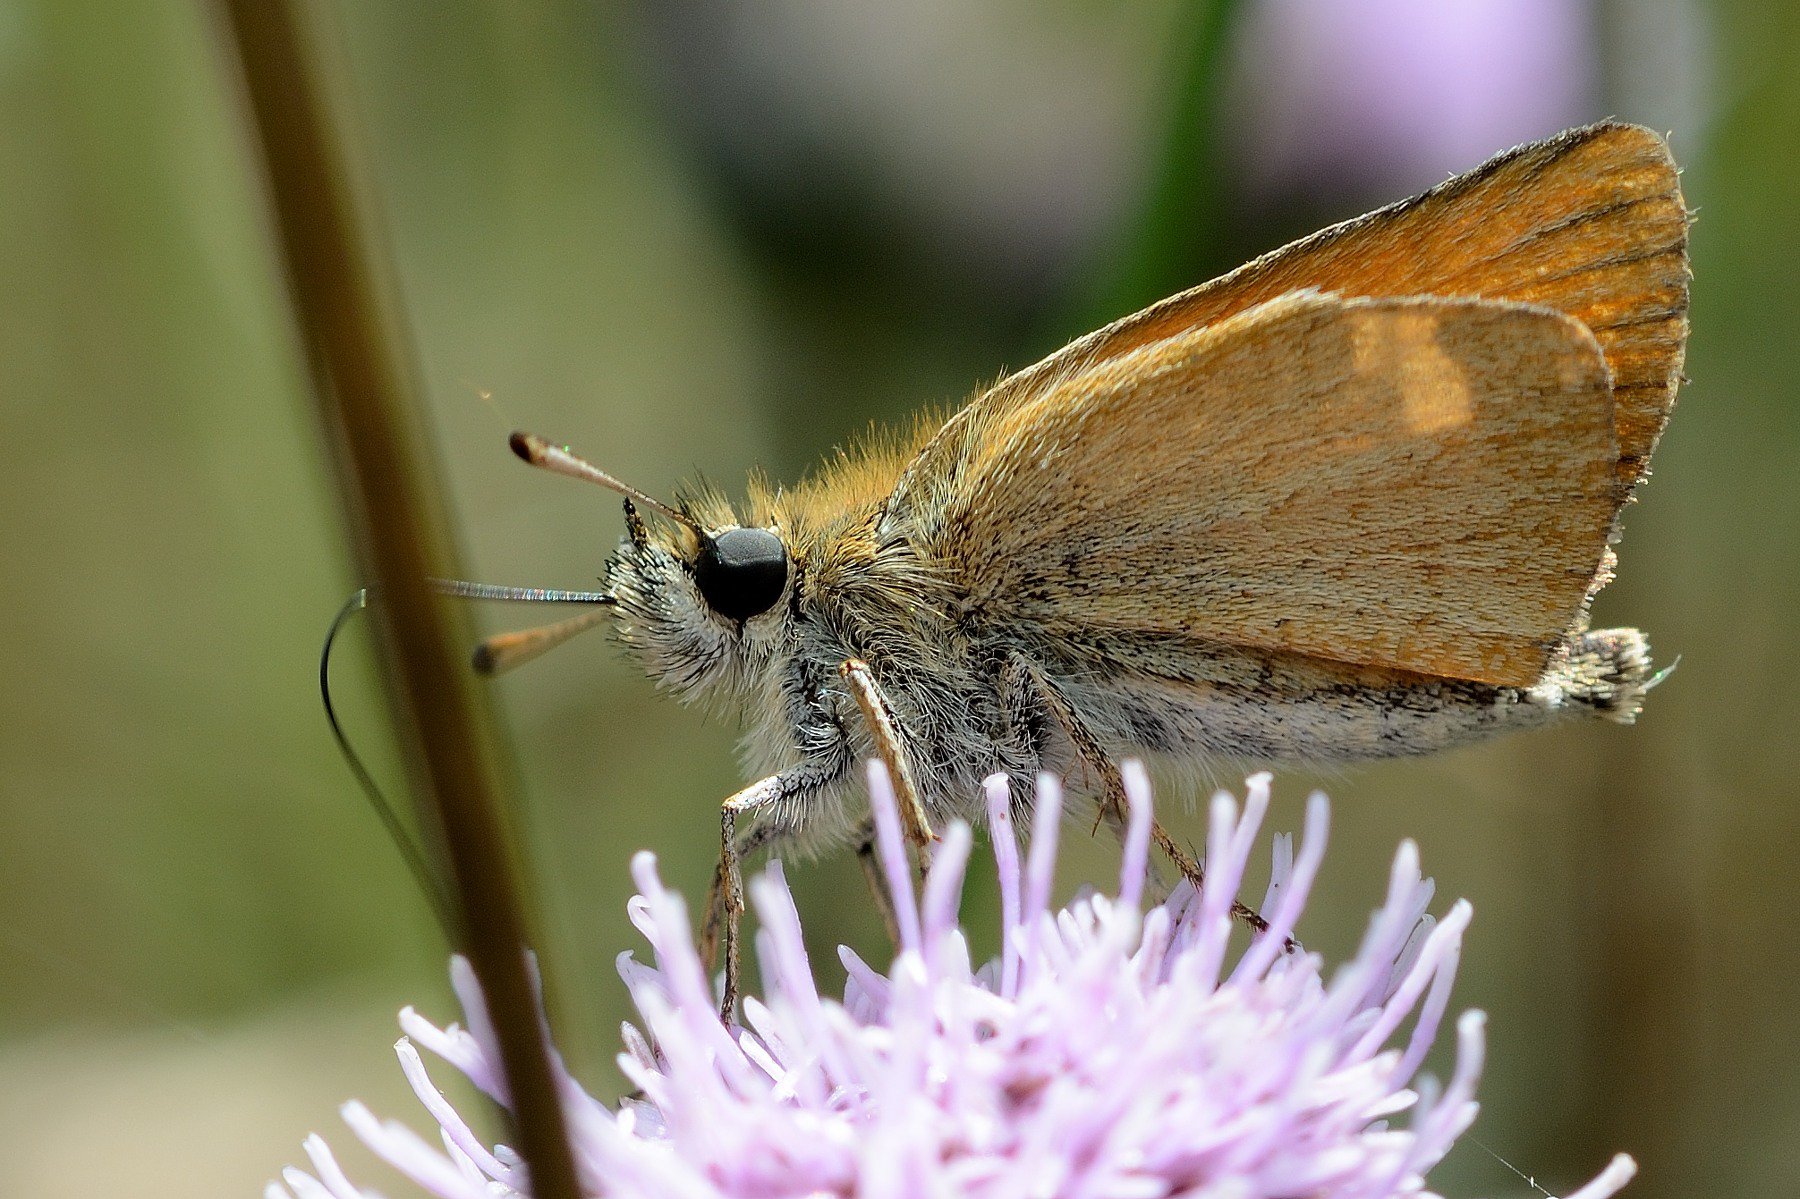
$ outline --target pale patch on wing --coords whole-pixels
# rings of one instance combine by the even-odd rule
[[[1391,380],[1408,431],[1424,435],[1440,433],[1468,423],[1473,417],[1473,396],[1462,366],[1438,343],[1439,321],[1437,313],[1424,309],[1391,313],[1352,313],[1353,368],[1359,376]]]

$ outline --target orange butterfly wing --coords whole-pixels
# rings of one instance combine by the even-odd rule
[[[1530,686],[1584,606],[1623,498],[1606,364],[1597,340],[1580,322],[1546,309],[1504,302],[1426,298],[1369,300],[1300,291],[1077,371],[994,419],[924,545],[933,561],[958,574],[973,618],[1075,644],[1126,631],[1268,649],[1505,685]]]
[[[1030,618],[1108,622],[1159,633],[1195,635],[1437,675],[1520,685],[1532,683],[1594,588],[1619,507],[1643,473],[1673,404],[1687,336],[1688,222],[1675,166],[1661,137],[1640,127],[1605,122],[1512,150],[1419,196],[1324,230],[1095,332],[1004,380],[955,415],[909,460],[881,511],[880,535],[905,537],[1001,602],[1047,562],[1075,561],[1093,603],[1054,589]],[[1313,460],[1280,476],[1283,508],[1257,512],[1254,502],[1275,502],[1280,487],[1239,496],[1173,492],[1241,530],[1260,520],[1269,530],[1260,545],[1240,542],[1246,590],[1238,601],[1203,590],[1162,594],[1157,585],[1174,563],[1229,542],[1178,507],[1150,507],[1162,494],[1136,474],[1143,453],[1201,476],[1217,464],[1248,461],[1277,430],[1268,419],[1337,429],[1380,418],[1367,394],[1334,391],[1308,373],[1287,381],[1310,398],[1299,407],[1270,390],[1230,391],[1198,367],[1198,333],[1308,287],[1365,297],[1474,297],[1540,306],[1571,318],[1546,334],[1543,316],[1490,318],[1528,340],[1554,343],[1578,325],[1599,352],[1602,384],[1516,396],[1520,409],[1507,416],[1503,391],[1515,368],[1505,351],[1462,364],[1483,427],[1496,435],[1511,426],[1514,451],[1502,461],[1412,436],[1414,462],[1442,459],[1462,490],[1435,492],[1425,475],[1410,476],[1408,493],[1424,512],[1451,517],[1454,505],[1474,498],[1479,472],[1502,467],[1522,480],[1524,511],[1496,505],[1508,475],[1458,522],[1457,542],[1415,526],[1413,547],[1384,546],[1402,568],[1380,587],[1348,557],[1331,565],[1315,555],[1279,562],[1275,551],[1329,531],[1374,547],[1364,534],[1399,535],[1409,526],[1378,527],[1356,506],[1327,519],[1331,498],[1347,499],[1343,461]],[[1086,388],[1116,386],[1131,370],[1162,369],[1154,410],[1132,411],[1129,388],[1108,400],[1120,454],[1081,465],[1135,486],[1108,492],[1105,506],[1042,480],[1013,496],[998,481],[1030,478],[1020,470],[982,477],[980,494],[1001,506],[984,517],[969,498],[998,451],[1066,403],[1081,411]],[[1156,521],[1179,530],[1119,558],[1112,547],[1057,546],[1041,532],[1052,527],[1083,538],[1107,523],[1142,528]],[[1345,578],[1356,582],[1348,600],[1308,609]],[[1391,611],[1401,611],[1423,631],[1411,637],[1390,632]],[[1429,379],[1432,355],[1421,349],[1401,373]],[[1390,586],[1389,611],[1347,609]],[[1121,587],[1102,601],[1094,570],[1113,572]],[[1552,444],[1565,418],[1581,425],[1578,442]],[[1601,454],[1616,485],[1601,487],[1588,454]],[[1485,538],[1497,544],[1485,565],[1467,549]],[[1469,583],[1506,563],[1527,573]],[[1559,501],[1549,470],[1567,470],[1567,494]],[[1544,411],[1545,397],[1578,406],[1566,413]],[[1255,388],[1261,384],[1240,364],[1232,378]],[[1284,514],[1305,511],[1310,525],[1283,523]],[[1244,485],[1213,471],[1217,487]]]

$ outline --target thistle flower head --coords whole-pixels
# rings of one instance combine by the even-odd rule
[[[1179,884],[1165,902],[1142,911],[1150,837],[1149,787],[1141,769],[1126,769],[1130,816],[1117,894],[1086,893],[1061,910],[1049,903],[1062,799],[1054,779],[1041,780],[1029,848],[1021,862],[1004,778],[989,780],[988,805],[1001,886],[1003,947],[998,958],[976,968],[956,916],[972,838],[962,824],[947,830],[919,895],[911,885],[893,795],[878,767],[869,776],[883,864],[898,916],[901,943],[887,973],[840,949],[847,980],[840,1000],[821,996],[779,863],[751,883],[764,997],[745,1001],[742,1025],[721,1023],[682,899],[662,886],[650,854],[637,856],[631,917],[654,951],[653,965],[623,954],[618,965],[641,1016],[618,1061],[639,1096],[612,1110],[561,1074],[577,1161],[590,1194],[667,1199],[799,1196],[1055,1196],[1133,1199],[1174,1196],[1360,1199],[1431,1195],[1425,1177],[1472,1121],[1484,1040],[1479,1012],[1458,1019],[1456,1068],[1442,1087],[1417,1074],[1445,1014],[1469,908],[1459,901],[1440,922],[1425,914],[1432,892],[1408,843],[1394,861],[1387,895],[1351,961],[1331,973],[1289,940],[1324,852],[1328,808],[1321,795],[1310,801],[1299,847],[1275,838],[1273,880],[1260,908],[1269,926],[1233,955],[1231,910],[1268,803],[1268,776],[1252,777],[1242,809],[1225,794],[1212,801],[1204,888]],[[441,1147],[353,1102],[343,1112],[358,1136],[427,1193],[446,1199],[530,1195],[520,1162],[507,1148],[486,1146],[430,1081],[416,1043],[506,1104],[495,1043],[472,972],[459,960],[452,973],[467,1025],[439,1028],[407,1009],[400,1063],[440,1130]],[[314,1174],[289,1169],[271,1199],[364,1199],[316,1136],[306,1142]],[[1632,1175],[1623,1157],[1569,1199],[1606,1199]]]

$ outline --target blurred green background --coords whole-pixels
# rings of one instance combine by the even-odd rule
[[[1800,569],[1800,10],[1787,0],[1246,0],[1231,6],[1065,0],[669,2],[619,6],[528,0],[324,4],[432,392],[431,420],[475,578],[584,586],[621,528],[606,496],[522,469],[503,444],[515,424],[569,441],[632,483],[661,494],[697,471],[733,487],[755,465],[790,478],[866,423],[948,400],[1110,318],[1325,222],[1419,189],[1512,143],[1609,114],[1670,129],[1697,224],[1690,383],[1637,506],[1599,620],[1642,625],[1679,669],[1635,728],[1580,727],[1332,777],[1278,776],[1275,828],[1293,828],[1313,784],[1335,797],[1335,847],[1302,935],[1332,955],[1353,946],[1399,838],[1416,837],[1443,896],[1476,904],[1457,1000],[1492,1014],[1480,1140],[1552,1189],[1576,1186],[1621,1148],[1640,1158],[1639,1197],[1800,1194],[1800,937],[1796,936]],[[374,1183],[408,1193],[354,1152],[334,1106],[351,1095],[422,1127],[388,1049],[402,1003],[450,1019],[441,940],[329,743],[312,680],[324,626],[356,580],[268,243],[238,87],[210,8],[172,0],[0,0],[0,557],[8,684],[0,694],[0,1195],[250,1196],[319,1129]],[[623,919],[628,854],[652,847],[675,884],[698,897],[714,853],[715,803],[737,783],[730,729],[668,703],[594,636],[495,685],[522,777],[520,822],[537,869],[562,1042],[590,1088],[617,1093],[611,1057],[626,1006],[612,957],[640,944]],[[853,864],[830,860],[793,871],[815,944],[881,945]],[[384,776],[398,781],[364,626],[351,632],[339,667],[345,718]],[[1433,1178],[1445,1194],[1529,1194],[1523,1181],[1466,1142]],[[1069,874],[1105,877],[1113,849],[1082,845]]]

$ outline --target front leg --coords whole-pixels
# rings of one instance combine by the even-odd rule
[[[841,663],[839,670],[848,685],[869,729],[875,749],[888,771],[908,837],[916,847],[921,873],[929,866],[930,846],[936,839],[922,804],[903,727],[895,715],[890,702],[875,680],[871,668],[863,661],[853,658]]]
[[[734,1013],[739,992],[741,950],[739,924],[745,908],[741,858],[795,831],[795,825],[781,817],[781,806],[804,801],[844,777],[845,766],[804,765],[763,779],[728,797],[721,805],[721,853],[709,893],[700,946],[702,960],[712,966],[723,943],[724,986],[721,1001],[721,1020],[729,1021]],[[741,839],[738,833],[739,817],[764,818],[766,822],[748,830]]]
[[[721,853],[710,890],[701,938],[701,958],[712,966],[723,945],[724,987],[720,1016],[728,1020],[735,1010],[740,977],[739,923],[745,909],[740,863],[744,857],[799,830],[801,820],[791,811],[821,790],[842,780],[853,756],[841,725],[819,696],[814,705],[822,727],[835,730],[834,749],[825,762],[813,762],[764,778],[726,799],[721,806]],[[923,809],[903,729],[867,664],[857,659],[846,659],[838,669],[869,728],[874,747],[889,771],[909,839],[916,846],[921,871],[929,864],[929,847],[936,839]],[[865,821],[858,831],[858,855],[890,934],[897,928],[891,898],[887,896],[874,853],[872,823]],[[763,820],[739,837],[739,817]]]

